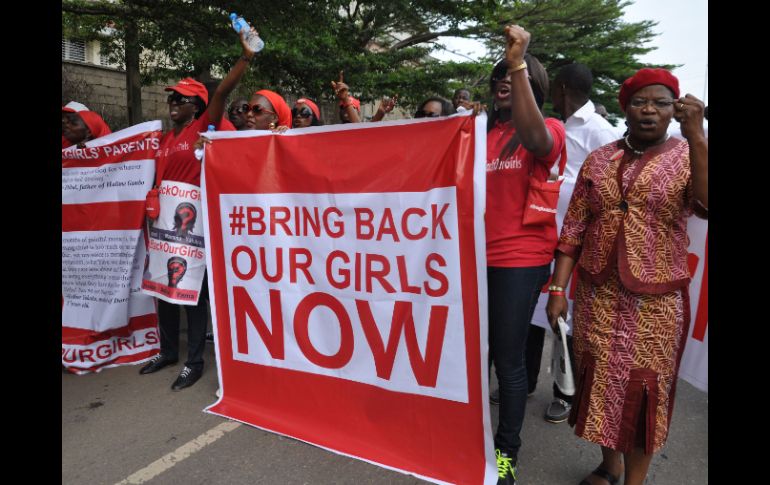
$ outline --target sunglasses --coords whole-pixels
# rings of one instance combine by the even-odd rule
[[[421,111],[417,112],[415,118],[420,118],[427,117],[429,118],[438,117],[442,116],[438,113],[425,111]]]
[[[246,105],[243,106],[247,106],[246,113],[250,111],[254,113],[254,115],[259,115],[263,112],[271,113],[272,114],[276,114],[275,112],[268,109],[258,104],[248,106]]]
[[[290,111],[293,117],[304,118],[309,118],[313,115],[312,111],[308,108],[307,107],[303,107],[300,109],[294,108]]]
[[[173,93],[168,96],[167,101],[168,104],[174,103],[179,105],[183,104],[192,103],[195,97],[187,97],[183,96],[178,93]]]
[[[242,114],[247,113],[250,109],[248,104],[244,104],[240,106],[236,106],[232,107],[229,111],[230,114],[235,114],[233,113]]]

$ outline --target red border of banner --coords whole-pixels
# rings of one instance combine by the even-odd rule
[[[205,175],[210,250],[218,332],[223,398],[211,411],[372,462],[447,482],[480,483],[484,481],[485,459],[481,368],[477,274],[474,235],[474,218],[473,181],[475,118],[458,117],[419,126],[422,138],[442,140],[441,145],[392,142],[415,136],[417,125],[388,126],[374,130],[358,129],[280,138],[275,136],[240,139],[220,139],[206,149]],[[233,360],[228,301],[226,287],[219,195],[223,193],[330,193],[333,186],[338,193],[419,192],[456,185],[461,278],[465,326],[468,404],[429,397],[390,391],[369,385],[326,376],[252,364]],[[407,162],[399,173],[393,170],[394,160],[421,161],[425,163]],[[442,165],[437,161],[446,158],[455,159],[452,166]],[[247,171],[240,169],[245,162],[258,168]],[[337,147],[329,154],[329,146]]]

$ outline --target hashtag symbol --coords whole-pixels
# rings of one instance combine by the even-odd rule
[[[231,225],[230,223],[231,231],[231,235],[241,235],[243,230],[245,226],[244,220],[245,216],[245,211],[243,206],[239,206],[237,207],[233,207],[233,211],[230,213]]]

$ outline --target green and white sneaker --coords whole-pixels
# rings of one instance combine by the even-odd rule
[[[497,466],[499,479],[498,480],[498,485],[516,485],[517,465],[512,463],[512,459],[507,453],[503,452],[499,449],[496,449]]]

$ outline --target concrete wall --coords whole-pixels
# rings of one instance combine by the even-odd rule
[[[84,104],[91,110],[99,113],[114,132],[128,127],[125,71],[113,68],[72,61],[62,60],[62,106],[70,101],[76,101]],[[142,87],[142,103],[143,117],[145,121],[160,119],[164,125],[164,130],[169,128],[167,99],[168,93],[163,90],[166,86],[175,84],[176,79],[166,83]],[[340,122],[336,103],[321,102],[319,106],[325,124],[336,124]],[[365,120],[369,118],[376,112],[379,101],[375,103],[362,104],[362,114]],[[393,120],[411,116],[397,108],[384,119]],[[285,97],[290,107],[299,96],[289,95]]]
[[[128,126],[125,71],[117,69],[72,61],[62,61],[62,105],[70,101],[76,101],[84,104],[91,110],[99,113],[105,120],[114,132]],[[142,87],[142,107],[144,120],[160,119],[167,123],[168,113],[166,101],[168,93],[162,89],[169,84]]]

